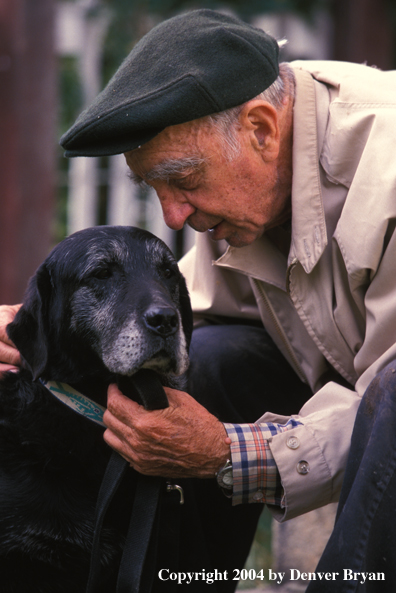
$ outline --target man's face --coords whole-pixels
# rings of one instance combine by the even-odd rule
[[[126,153],[127,163],[136,179],[147,183],[154,188],[160,200],[166,225],[175,230],[180,230],[186,223],[199,232],[210,231],[214,240],[225,239],[231,246],[240,247],[250,244],[267,230],[283,222],[288,217],[289,199],[280,195],[276,163],[263,160],[261,152],[255,148],[248,132],[238,131],[241,147],[240,154],[232,160],[226,159],[224,144],[209,126],[199,121],[195,121],[167,128],[160,134],[139,149]]]

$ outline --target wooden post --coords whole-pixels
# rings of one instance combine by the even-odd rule
[[[392,21],[391,6],[390,0],[333,0],[331,5],[334,22],[334,46],[333,59],[361,63],[367,62],[369,66],[376,66],[384,70],[395,68],[394,58],[395,54],[395,29]]]
[[[56,163],[56,136],[55,121],[56,99],[54,36],[54,0],[0,0],[0,303],[15,303],[21,300],[27,281],[51,247]]]

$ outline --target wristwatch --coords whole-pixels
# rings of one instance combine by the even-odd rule
[[[232,470],[233,472],[232,464],[230,459],[228,459],[224,466],[216,473],[216,479],[219,486],[223,491],[225,495],[231,496],[233,489],[233,475]]]

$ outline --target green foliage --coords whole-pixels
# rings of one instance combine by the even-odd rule
[[[59,79],[59,93],[61,98],[59,110],[59,121],[60,135],[64,132],[71,126],[75,119],[77,113],[81,110],[82,104],[82,90],[77,67],[77,61],[75,57],[64,56],[59,59],[58,73]]]
[[[82,89],[77,64],[77,58],[68,56],[63,56],[58,58],[58,90],[60,99],[58,113],[58,130],[57,134],[58,138],[73,124],[78,114],[81,110],[83,102],[82,95]],[[53,234],[55,242],[62,240],[67,235],[67,201],[68,197],[67,188],[68,160],[63,157],[63,151],[59,145],[57,148],[58,160],[58,189],[56,203],[56,210]]]

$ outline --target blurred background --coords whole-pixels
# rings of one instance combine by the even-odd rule
[[[194,241],[193,231],[173,232],[164,226],[158,204],[151,192],[138,190],[129,179],[123,157],[65,159],[58,144],[59,137],[72,124],[79,113],[103,87],[139,38],[158,22],[182,11],[206,7],[234,13],[249,22],[266,30],[278,39],[286,38],[289,42],[281,52],[282,61],[298,58],[347,60],[367,63],[383,69],[392,69],[395,65],[396,0],[207,0],[0,0],[0,303],[20,302],[28,279],[54,244],[75,230],[98,224],[131,224],[147,228],[165,240],[179,258]]]

